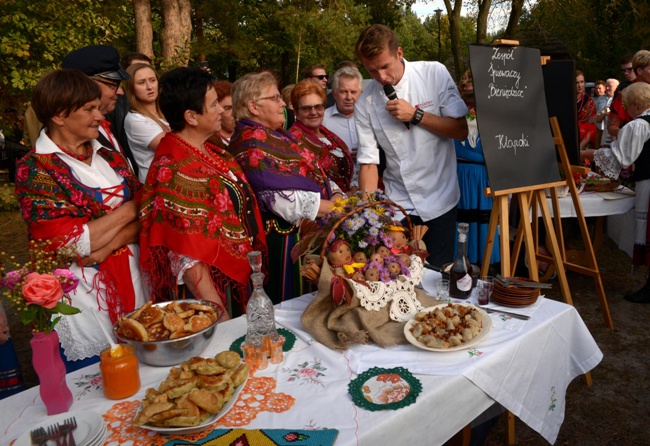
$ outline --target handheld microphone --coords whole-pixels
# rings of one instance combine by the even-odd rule
[[[396,92],[394,88],[391,84],[385,84],[384,86],[383,84],[383,89],[389,101],[390,100],[394,100],[398,99],[397,93]],[[407,122],[403,122],[407,129],[410,129],[410,124]]]

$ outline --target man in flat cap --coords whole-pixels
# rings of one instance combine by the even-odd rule
[[[62,62],[62,68],[77,70],[86,74],[98,84],[102,93],[100,100],[100,109],[105,116],[113,111],[120,95],[124,95],[124,91],[121,86],[122,81],[129,79],[129,75],[120,67],[120,55],[114,47],[103,45],[95,45],[82,48],[74,51],[65,56]],[[109,121],[105,120],[99,130],[99,135],[97,139],[102,145],[120,152],[127,156],[131,160],[130,152],[126,154],[111,130]],[[123,122],[124,116],[115,118]]]

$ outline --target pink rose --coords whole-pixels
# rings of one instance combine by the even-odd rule
[[[160,182],[168,182],[172,177],[172,170],[167,167],[161,167],[159,171],[157,176],[157,180]]]
[[[29,175],[29,167],[25,164],[19,163],[16,170],[16,174],[15,181],[16,179],[16,184],[24,182],[28,177]]]
[[[70,292],[76,289],[78,285],[79,280],[74,273],[67,269],[56,269],[53,271],[53,275],[58,278],[62,285],[63,292],[66,293]]]
[[[298,376],[302,378],[311,378],[319,373],[314,369],[312,368],[304,368],[298,371]]]
[[[45,308],[51,309],[55,307],[62,297],[64,293],[61,284],[57,278],[50,274],[40,274],[35,272],[27,275],[25,283],[22,288],[22,293],[28,304],[33,304],[41,306]]]
[[[13,293],[16,287],[22,280],[24,276],[27,272],[27,269],[23,268],[21,269],[8,272],[1,283]]]

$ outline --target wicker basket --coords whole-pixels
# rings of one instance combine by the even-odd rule
[[[410,218],[404,209],[399,205],[389,200],[378,200],[359,206],[353,210],[341,216],[341,218],[335,223],[327,234],[320,253],[320,260],[319,264],[322,264],[326,252],[329,245],[329,239],[345,220],[363,210],[364,209],[380,204],[384,204],[393,206],[400,210],[405,217],[407,221],[409,232],[411,235],[413,232],[413,226]]]

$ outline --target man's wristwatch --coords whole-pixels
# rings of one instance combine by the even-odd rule
[[[418,108],[416,108],[416,110],[412,119],[410,122],[414,125],[418,125],[421,121],[422,120],[424,115],[424,111],[422,109]]]

